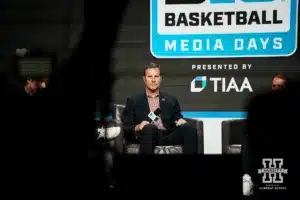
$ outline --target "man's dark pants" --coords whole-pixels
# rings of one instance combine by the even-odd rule
[[[139,137],[140,141],[140,154],[153,154],[156,145],[182,145],[183,147],[183,154],[196,154],[198,150],[198,141],[197,130],[187,124],[182,125],[178,126],[175,130],[170,133],[167,131],[158,129],[155,125],[151,124],[149,124],[145,126],[144,127],[140,133]]]

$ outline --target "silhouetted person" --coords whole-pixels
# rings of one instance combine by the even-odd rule
[[[107,186],[101,146],[95,144],[94,135],[94,115],[96,99],[103,99],[104,104],[102,108],[103,116],[107,115],[111,92],[111,86],[113,82],[113,77],[110,68],[111,53],[117,34],[117,30],[127,3],[127,0],[117,2],[113,1],[85,0],[85,23],[80,42],[74,50],[71,57],[53,72],[50,78],[47,93],[41,96],[25,97],[23,88],[13,81],[12,74],[1,72],[1,87],[3,91],[1,98],[1,156],[1,173],[2,191],[7,193],[12,197],[19,194],[23,197],[38,197],[42,198],[54,196],[63,198],[70,197],[84,198],[97,193],[104,193]],[[83,84],[74,85],[79,80]],[[99,28],[99,22],[105,30]],[[92,86],[87,90],[86,85]]]
[[[288,199],[286,195],[295,192],[297,188],[299,176],[299,147],[300,141],[299,136],[300,126],[298,114],[300,110],[298,105],[300,100],[299,82],[287,82],[286,87],[281,90],[271,91],[267,93],[256,96],[249,103],[247,109],[248,113],[246,139],[243,146],[244,173],[249,175],[254,185],[254,195],[259,197],[261,200],[271,196],[279,199],[285,197]],[[259,173],[259,169],[264,168],[264,163],[267,169],[288,169],[287,173],[279,173],[271,174],[266,173],[264,178],[264,173]],[[275,159],[282,159],[282,161]]]

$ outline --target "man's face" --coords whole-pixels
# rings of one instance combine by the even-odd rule
[[[149,90],[153,91],[157,90],[160,86],[161,81],[160,70],[159,68],[150,68],[145,71],[145,74],[143,78],[146,86]]]
[[[38,88],[38,82],[35,80],[29,80],[28,83],[28,87],[32,92],[36,92]]]
[[[274,78],[272,84],[272,88],[273,90],[277,90],[281,89],[284,85],[285,84],[285,80],[284,80],[280,78]]]

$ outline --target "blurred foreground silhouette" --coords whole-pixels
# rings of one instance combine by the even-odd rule
[[[19,85],[15,78],[15,74],[8,68],[11,66],[4,66],[5,69],[1,71],[1,124],[2,170],[1,181],[3,186],[2,191],[8,192],[11,197],[17,195],[43,198],[57,195],[66,197],[88,195],[103,193],[107,190],[107,182],[101,145],[95,145],[94,131],[94,121],[95,103],[97,99],[101,99],[103,103],[100,107],[104,117],[108,114],[111,95],[111,89],[113,82],[113,75],[110,70],[111,54],[117,35],[119,26],[128,1],[111,1],[85,0],[84,10],[85,18],[84,30],[80,40],[69,59],[61,63],[57,70],[52,73],[47,91],[42,95],[28,97],[24,96],[24,85]],[[87,154],[92,151],[94,155],[88,159]],[[99,21],[103,28],[99,29]]]
[[[300,139],[299,135],[300,131],[300,116],[299,118],[300,108],[298,105],[300,101],[300,85],[297,79],[288,81],[286,88],[276,91],[272,91],[262,94],[256,96],[250,100],[247,106],[248,115],[247,124],[247,131],[244,146],[243,154],[244,174],[248,174],[250,175],[254,185],[254,196],[260,199],[270,198],[283,199],[283,197],[287,198],[289,194],[299,194],[296,187],[298,185],[299,175],[299,163],[300,159],[299,155],[300,151]],[[263,159],[283,159],[282,166],[272,166],[279,168],[288,169],[288,173],[283,175],[283,182],[278,184],[271,182],[269,184],[263,183],[263,174],[259,174],[258,170],[263,168]],[[273,177],[266,177],[273,181]],[[273,189],[265,188],[267,187],[273,187]],[[276,180],[281,179],[278,176]],[[280,189],[278,187],[286,187]]]

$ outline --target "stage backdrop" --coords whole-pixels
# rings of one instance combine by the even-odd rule
[[[152,61],[160,64],[163,75],[162,90],[178,97],[184,117],[195,118],[204,121],[204,149],[205,153],[217,154],[222,152],[222,121],[245,118],[244,108],[245,100],[250,96],[265,90],[270,90],[273,76],[279,73],[283,73],[292,76],[295,72],[299,72],[299,63],[296,50],[298,15],[298,0],[286,1],[279,0],[269,1],[232,0],[225,3],[215,0],[198,1],[154,0],[148,1],[132,0],[123,22],[115,53],[116,64],[115,71],[118,78],[114,87],[114,103],[124,104],[127,97],[144,90],[142,78],[144,65]],[[187,5],[177,4],[181,2],[192,3]],[[204,84],[206,78],[206,88],[200,89]]]

